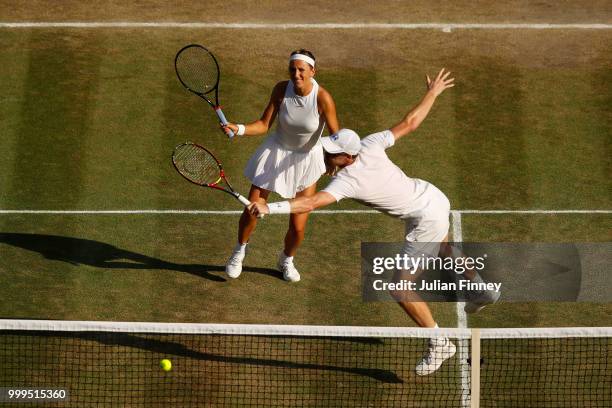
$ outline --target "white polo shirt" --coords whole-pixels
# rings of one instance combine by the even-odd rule
[[[395,144],[395,139],[391,131],[386,130],[367,136],[361,140],[361,149],[355,162],[341,170],[337,174],[327,187],[322,190],[330,194],[338,201],[345,198],[351,198],[361,203],[391,216],[403,219],[418,218],[425,220],[441,219],[448,218],[450,206],[448,200],[444,194],[432,184],[422,180],[408,177],[401,169],[390,160],[384,150]]]

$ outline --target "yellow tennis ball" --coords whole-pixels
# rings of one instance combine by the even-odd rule
[[[160,367],[165,371],[170,371],[172,368],[172,364],[170,360],[168,359],[162,359],[160,362]]]

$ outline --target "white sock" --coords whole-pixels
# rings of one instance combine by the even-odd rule
[[[293,261],[293,256],[288,256],[282,251],[280,255],[280,258],[281,262],[286,263],[292,263]]]
[[[443,346],[447,344],[448,339],[447,337],[439,336],[440,337],[436,337],[433,339],[436,345],[439,346]],[[439,327],[437,323],[436,323],[434,327],[434,329],[439,329]]]
[[[242,244],[238,242],[234,249],[234,252],[239,252],[244,253],[246,250],[246,246],[247,248],[248,243],[246,243]]]

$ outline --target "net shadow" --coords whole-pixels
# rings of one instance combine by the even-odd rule
[[[18,335],[42,337],[76,339],[111,346],[118,346],[139,349],[159,355],[181,357],[197,360],[205,361],[278,368],[335,372],[364,376],[385,383],[399,384],[404,382],[396,373],[389,370],[358,367],[347,367],[332,365],[291,361],[277,359],[242,356],[227,356],[195,350],[180,342],[151,338],[155,335],[141,334],[98,332],[56,332],[34,331],[15,331],[11,333],[0,333],[0,335]],[[257,343],[256,338],[274,339],[274,336],[247,336]],[[340,343],[347,340],[347,338],[338,338],[337,342]],[[224,337],[221,335],[211,335],[205,336],[214,337]],[[302,337],[304,341],[310,337]],[[292,338],[292,336],[285,336],[285,338]],[[168,335],[174,337],[178,335]]]

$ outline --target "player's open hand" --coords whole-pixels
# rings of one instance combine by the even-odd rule
[[[449,78],[450,74],[450,71],[446,71],[443,67],[434,80],[432,81],[428,75],[426,76],[427,86],[429,90],[433,92],[436,96],[440,95],[442,92],[448,88],[454,87],[454,78]]]
[[[220,127],[223,132],[229,137],[231,137],[233,131],[233,134],[237,134],[238,128],[237,124],[229,123],[226,125],[222,125],[224,124],[220,123]]]
[[[269,214],[269,209],[267,205],[268,204],[262,203],[252,202],[247,208],[250,214],[258,218],[263,218],[265,214]]]

